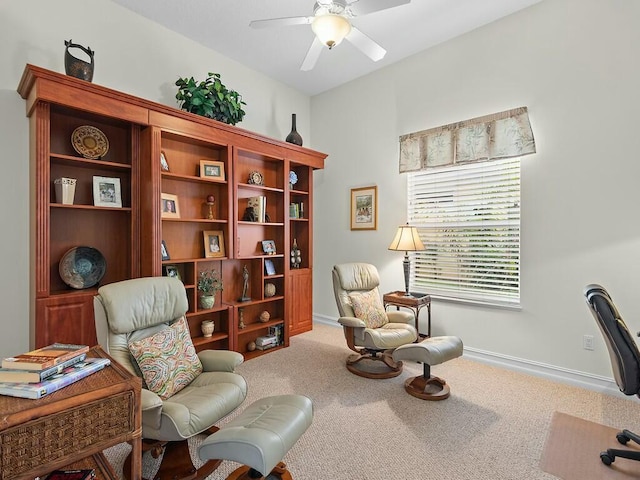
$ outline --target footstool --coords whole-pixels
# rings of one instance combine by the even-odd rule
[[[255,402],[245,409],[243,413],[216,432],[206,438],[198,449],[198,454],[203,461],[214,459],[235,461],[244,465],[230,474],[228,480],[258,479],[265,477],[292,480],[292,476],[282,461],[285,455],[312,423],[313,407],[310,399],[301,395],[282,395],[263,398]]]
[[[444,379],[431,375],[430,370],[431,366],[443,363],[462,355],[463,351],[463,344],[460,338],[453,336],[440,336],[428,338],[419,343],[406,344],[395,349],[392,354],[395,361],[408,360],[423,363],[424,368],[423,375],[410,378],[405,381],[405,390],[413,396],[426,400],[442,400],[448,398],[450,394],[450,388]]]

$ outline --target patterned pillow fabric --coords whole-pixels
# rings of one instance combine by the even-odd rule
[[[377,290],[372,290],[367,292],[353,292],[348,294],[350,300],[356,317],[364,321],[367,328],[378,328],[388,323],[388,318]]]
[[[129,348],[141,371],[148,389],[158,395],[165,400],[184,388],[196,378],[203,370],[202,364],[197,355],[191,339],[185,317],[181,317],[170,326],[149,337],[130,343]]]

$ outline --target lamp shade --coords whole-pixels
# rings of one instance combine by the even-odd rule
[[[396,251],[413,251],[426,250],[420,238],[416,227],[406,225],[399,226],[396,234],[388,249]]]
[[[330,49],[334,46],[339,44],[351,31],[351,24],[346,18],[340,15],[332,14],[326,14],[324,15],[316,16],[313,21],[311,26],[313,31],[319,40]]]

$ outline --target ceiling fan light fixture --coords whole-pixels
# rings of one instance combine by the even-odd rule
[[[335,14],[323,14],[325,15],[316,16],[311,25],[313,31],[319,40],[330,49],[339,44],[351,31],[351,25],[347,18],[343,16]]]

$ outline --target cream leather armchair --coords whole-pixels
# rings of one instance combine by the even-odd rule
[[[413,325],[414,317],[412,313],[401,311],[385,312],[378,287],[381,282],[376,267],[366,263],[347,263],[334,266],[332,272],[334,293],[340,317],[338,321],[343,327],[348,347],[356,353],[349,356],[346,362],[347,369],[354,374],[368,378],[391,378],[399,375],[402,371],[402,361],[393,361],[392,354],[394,349],[403,345],[409,344],[417,340],[418,333]]]
[[[164,449],[164,456],[156,478],[176,479],[187,478],[194,480],[206,477],[220,464],[221,460],[211,460],[196,470],[191,460],[187,441],[190,437],[203,432],[212,433],[217,430],[214,424],[236,409],[246,398],[247,386],[243,377],[233,371],[244,359],[238,352],[206,350],[196,354],[202,365],[202,371],[183,388],[165,399],[150,390],[144,381],[141,398],[142,418],[143,453],[150,451],[156,459]],[[136,361],[129,347],[160,333],[160,338],[181,319],[189,307],[184,286],[178,279],[169,277],[150,277],[124,281],[106,285],[100,288],[94,302],[96,329],[99,343],[115,360],[136,375],[145,378],[139,366],[140,358]],[[156,373],[163,374],[171,373],[158,369]],[[186,354],[188,349],[175,350]],[[149,349],[144,349],[143,354],[149,354]]]

